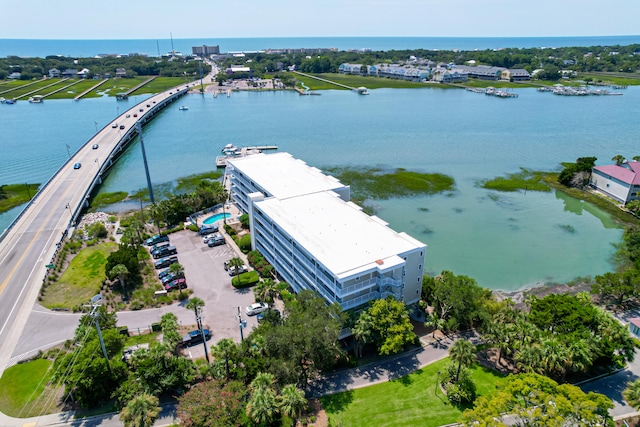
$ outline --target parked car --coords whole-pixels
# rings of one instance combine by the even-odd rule
[[[138,117],[138,115],[139,114],[135,113],[134,112],[133,117]]]
[[[267,303],[261,302],[257,302],[246,307],[246,313],[249,317],[250,316],[256,315],[265,311],[269,309],[269,307]]]
[[[170,244],[170,243],[167,239],[167,241],[160,242],[152,246],[151,245],[150,252],[158,251],[157,250],[163,247],[171,245]]]
[[[171,282],[174,280],[185,277],[183,273],[175,274],[177,273],[170,273],[160,278],[161,281],[163,285]]]
[[[218,233],[212,233],[203,236],[203,241],[206,245],[207,242],[215,237],[221,235]]]
[[[119,129],[124,130],[125,128],[125,126],[124,125],[120,125]]]
[[[150,246],[157,244],[161,242],[169,242],[169,238],[168,235],[160,234],[162,235],[155,235],[145,241],[145,245]]]
[[[126,118],[130,118],[131,116],[132,115],[128,114],[127,113]]]
[[[234,276],[248,271],[248,267],[245,265],[243,265],[239,267],[231,267],[233,266],[228,267],[228,273],[230,276]]]
[[[162,258],[154,262],[154,266],[156,270],[157,269],[168,267],[172,264],[178,262],[178,260],[177,256],[173,255],[165,258]]]
[[[223,245],[226,243],[224,236],[220,235],[218,235],[213,238],[209,240],[207,244],[209,247],[213,247]]]
[[[166,246],[160,248],[153,252],[152,253],[153,258],[156,259],[165,257],[171,255],[173,255],[177,254],[177,248],[174,246]]]
[[[172,281],[168,283],[164,284],[164,287],[167,292],[174,290],[182,289],[186,289],[187,287],[186,279],[183,277],[184,278],[179,278]]]
[[[100,146],[97,144],[93,144],[92,147],[92,149],[96,149]]]
[[[169,268],[158,273],[158,278],[161,280],[171,274],[172,274]]]
[[[212,233],[216,233],[220,230],[219,229],[218,225],[213,224],[215,225],[203,225],[200,229],[198,233],[201,236],[207,235]]]
[[[198,330],[194,330],[183,336],[181,345],[184,347],[188,347],[203,342],[203,333],[204,335],[204,339],[207,341],[211,339],[211,332],[207,329],[203,329],[202,333]]]

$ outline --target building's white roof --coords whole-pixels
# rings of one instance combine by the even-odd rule
[[[354,203],[342,201],[334,192],[321,192],[282,200],[271,198],[256,202],[257,206],[322,264],[329,269],[339,278],[344,278],[366,271],[378,269],[382,271],[405,262],[399,255],[421,248],[426,248],[426,245],[403,233],[398,233],[390,228],[380,218],[367,216]]]
[[[265,154],[263,153],[240,158],[228,159],[227,163],[241,172],[263,188],[273,196],[279,199],[283,199],[309,193],[345,188],[346,186],[333,177],[323,174],[319,169],[308,166],[304,161],[293,158],[289,153],[281,152],[282,153]]]

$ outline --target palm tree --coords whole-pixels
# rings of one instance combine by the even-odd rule
[[[153,203],[149,205],[149,213],[151,217],[157,226],[158,233],[159,235],[161,231],[160,228],[160,222],[164,215],[162,209],[164,208],[158,203]]]
[[[175,275],[181,275],[184,271],[184,267],[179,263],[173,263],[175,264],[171,264],[169,268],[170,273],[174,274]]]
[[[533,372],[544,375],[545,371],[544,361],[546,356],[544,348],[539,343],[535,342],[528,346],[521,348],[515,355],[515,361],[519,369],[526,372]]]
[[[356,340],[356,345],[354,350],[356,357],[362,357],[362,351],[364,347],[367,343],[371,341],[373,333],[371,317],[368,311],[363,311],[360,315],[355,324],[352,330],[353,335]]]
[[[160,411],[158,398],[154,396],[145,393],[137,396],[130,400],[120,413],[119,418],[123,422],[125,427],[151,427],[157,418]]]
[[[122,264],[117,264],[111,269],[109,273],[110,277],[112,277],[117,276],[119,281],[120,281],[122,287],[123,297],[125,294],[125,282],[126,276],[130,273],[126,266]]]
[[[234,270],[239,271],[239,270],[244,264],[244,263],[241,258],[237,257],[233,257],[235,258],[230,259],[228,265],[229,270],[233,271]],[[240,282],[239,279],[240,274],[236,274],[236,285],[239,285]]]
[[[203,342],[207,363],[210,363],[209,357],[207,349],[207,344],[206,340],[204,336],[203,328],[201,320],[201,310],[203,306],[204,308],[205,303],[203,300],[197,297],[194,297],[189,299],[189,300],[185,307],[188,309],[193,309],[198,327],[203,337]]]
[[[249,398],[246,408],[246,413],[249,418],[260,425],[269,425],[274,419],[278,409],[276,394],[272,388],[261,388],[252,392]]]
[[[623,392],[623,396],[629,405],[637,409],[640,409],[640,379],[632,382],[627,383],[627,387]]]
[[[289,384],[284,387],[278,399],[278,404],[281,414],[292,418],[292,425],[296,427],[297,420],[300,416],[301,412],[306,408],[307,404],[303,391],[299,389],[293,384]]]
[[[460,339],[455,341],[449,350],[449,354],[452,361],[458,365],[456,373],[455,382],[459,381],[458,380],[459,376],[462,366],[470,366],[476,359],[475,352],[476,354],[476,348],[471,342],[464,339]]]
[[[228,338],[222,338],[216,345],[211,348],[212,356],[217,359],[224,357],[225,361],[225,372],[226,380],[229,381],[230,377],[230,371],[229,362],[230,354],[232,357],[236,353],[237,347],[235,343],[232,339]]]
[[[611,158],[613,159],[610,159],[616,163],[616,165],[620,166],[625,160],[624,156],[618,154]]]
[[[275,382],[275,377],[272,373],[259,372],[250,384],[250,388],[253,390],[268,388],[271,388]]]

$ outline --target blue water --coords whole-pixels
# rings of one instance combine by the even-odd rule
[[[314,166],[376,166],[446,173],[456,180],[456,190],[449,194],[372,202],[380,217],[397,230],[404,231],[429,245],[425,268],[434,274],[446,269],[475,278],[481,285],[496,289],[514,289],[551,281],[566,281],[578,276],[601,274],[612,269],[610,258],[623,232],[598,208],[557,193],[498,193],[479,188],[479,181],[526,168],[556,171],[562,161],[572,161],[581,156],[597,156],[602,165],[615,155],[638,156],[637,136],[640,132],[640,87],[631,87],[618,97],[562,97],[529,89],[517,89],[518,99],[499,99],[460,90],[422,89],[378,89],[363,97],[347,91],[323,91],[321,96],[299,96],[293,92],[235,92],[229,97],[187,95],[179,101],[190,109],[180,112],[177,105],[169,107],[143,130],[152,181],[156,185],[181,177],[214,169],[215,156],[225,144],[246,145],[273,144]],[[0,159],[0,183],[30,182],[47,180],[67,157],[66,143],[72,152],[102,126],[109,124],[122,104],[108,97],[77,102],[49,100],[39,106],[23,102],[13,106],[0,105],[0,132],[3,150]],[[146,187],[140,144],[134,143],[106,178],[101,191],[133,191]],[[7,226],[18,210],[0,215],[0,229]]]
[[[358,49],[385,50],[421,49],[440,50],[478,50],[508,48],[516,48],[614,45],[627,45],[640,43],[640,35],[626,35],[621,36],[569,37],[390,37],[307,37],[285,38],[263,38],[173,39],[173,48],[185,54],[190,53],[193,46],[212,45],[219,45],[221,52],[257,51],[272,48],[336,48],[340,50]],[[171,39],[125,40],[41,40],[19,39],[0,39],[0,57],[14,55],[26,57],[43,57],[49,55],[57,55],[77,57],[90,57],[100,54],[122,54],[139,53],[154,56],[172,51],[172,43]]]
[[[203,223],[207,225],[212,224],[224,218],[228,218],[232,215],[228,213],[219,213],[221,214],[216,214],[209,217],[204,220]]]

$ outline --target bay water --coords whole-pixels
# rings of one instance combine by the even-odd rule
[[[439,172],[452,176],[456,182],[455,192],[433,196],[372,201],[379,215],[395,229],[406,232],[427,244],[426,271],[434,274],[446,269],[475,278],[481,285],[494,289],[513,290],[554,281],[559,283],[580,276],[600,274],[612,270],[610,259],[622,234],[606,213],[591,205],[555,192],[543,193],[529,192],[501,193],[480,188],[480,181],[525,169],[558,170],[562,161],[572,161],[581,156],[596,156],[603,165],[617,153],[629,158],[640,153],[637,137],[640,132],[640,88],[630,87],[622,96],[563,97],[528,89],[516,89],[519,98],[501,99],[465,91],[434,88],[372,90],[368,97],[345,91],[322,91],[320,96],[300,96],[294,92],[233,92],[231,96],[187,95],[164,111],[143,130],[153,184],[170,182],[179,177],[215,169],[215,158],[226,143],[242,146],[270,144],[321,169],[331,166],[378,166],[392,170],[399,167],[426,172]],[[129,103],[108,98],[80,100],[48,100],[39,105],[20,103],[0,108],[0,134],[2,149],[0,157],[0,183],[44,182],[67,159],[67,144],[73,152]],[[100,191],[136,191],[146,186],[139,143],[134,143],[111,171]],[[6,227],[17,214],[16,210],[0,215],[0,229]],[[190,107],[180,112],[178,105]]]

